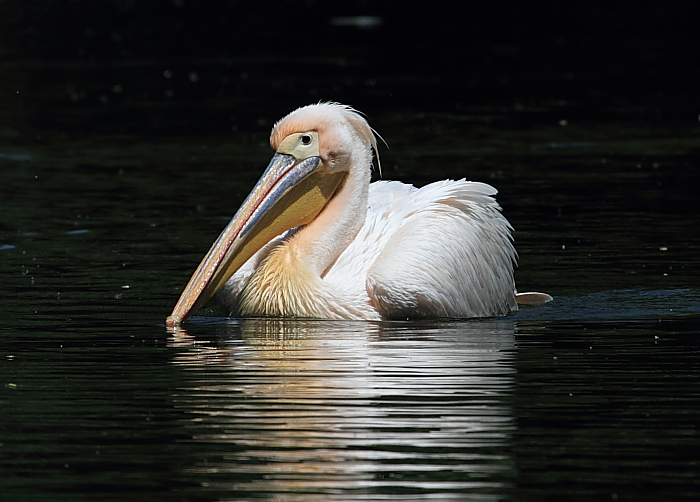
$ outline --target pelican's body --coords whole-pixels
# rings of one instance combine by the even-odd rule
[[[376,151],[376,138],[366,121],[353,109],[332,102],[302,107],[278,122],[272,130],[271,145],[277,152],[268,169],[196,271],[167,322],[176,325],[214,294],[236,316],[283,316],[330,319],[374,320],[413,317],[480,317],[505,315],[517,309],[513,272],[516,256],[511,237],[511,228],[493,197],[497,191],[487,184],[462,180],[437,182],[418,189],[400,182],[371,182],[372,150]],[[534,301],[552,299],[543,294]]]
[[[365,201],[366,213],[360,220],[362,224],[346,247],[321,267],[309,262],[304,230],[292,231],[256,255],[230,279],[218,294],[218,299],[234,313],[245,315],[295,316],[315,318],[379,320],[385,318],[426,317],[478,317],[503,315],[517,309],[513,271],[515,252],[509,234],[509,226],[491,195],[496,191],[488,185],[463,181],[442,181],[417,189],[404,183],[379,181],[371,184]],[[347,224],[336,220],[338,227]]]

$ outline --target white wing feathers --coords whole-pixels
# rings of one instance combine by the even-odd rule
[[[513,271],[516,254],[510,235],[511,228],[492,196],[498,191],[483,183],[447,180],[430,184],[420,189],[398,182],[377,182],[370,185],[369,206],[366,222],[355,240],[341,255],[323,279],[343,289],[357,290],[363,287],[373,305],[384,318],[427,316],[454,317],[476,317],[502,315],[517,309]]]

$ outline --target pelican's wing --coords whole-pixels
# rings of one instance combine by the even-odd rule
[[[364,244],[382,246],[371,264],[364,276],[370,300],[384,317],[393,318],[422,316],[461,317],[477,317],[502,315],[517,309],[513,271],[516,253],[512,243],[511,228],[493,197],[497,191],[492,187],[482,183],[450,180],[433,183],[418,190],[399,187],[393,184],[380,185],[370,194],[381,214],[374,214],[375,221],[366,223],[368,234],[372,225],[379,227],[381,234],[377,242]]]
[[[324,281],[334,289],[348,292],[352,292],[352,296],[360,295],[368,301],[366,281],[369,272],[374,263],[391,240],[393,235],[399,230],[405,218],[412,210],[412,197],[418,191],[414,186],[395,181],[379,181],[371,184],[369,190],[368,209],[365,222],[355,239],[341,254],[334,264],[325,274]]]

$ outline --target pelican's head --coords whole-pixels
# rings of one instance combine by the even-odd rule
[[[377,150],[376,138],[366,120],[350,107],[334,103],[321,103],[297,109],[276,123],[272,129],[270,143],[275,153],[259,181],[202,261],[187,285],[166,324],[176,326],[214,295],[244,263],[273,238],[290,229],[310,223],[322,210],[343,184],[353,167],[362,164],[363,158],[371,158],[372,149]]]

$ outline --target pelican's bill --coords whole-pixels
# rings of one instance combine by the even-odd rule
[[[277,153],[273,157],[263,175],[245,201],[211,248],[194,273],[171,314],[166,321],[167,326],[177,326],[213,296],[245,262],[273,238],[288,230],[308,223],[314,219],[345,180],[347,172],[330,173],[325,167],[320,157],[315,156],[300,160],[291,155]]]

